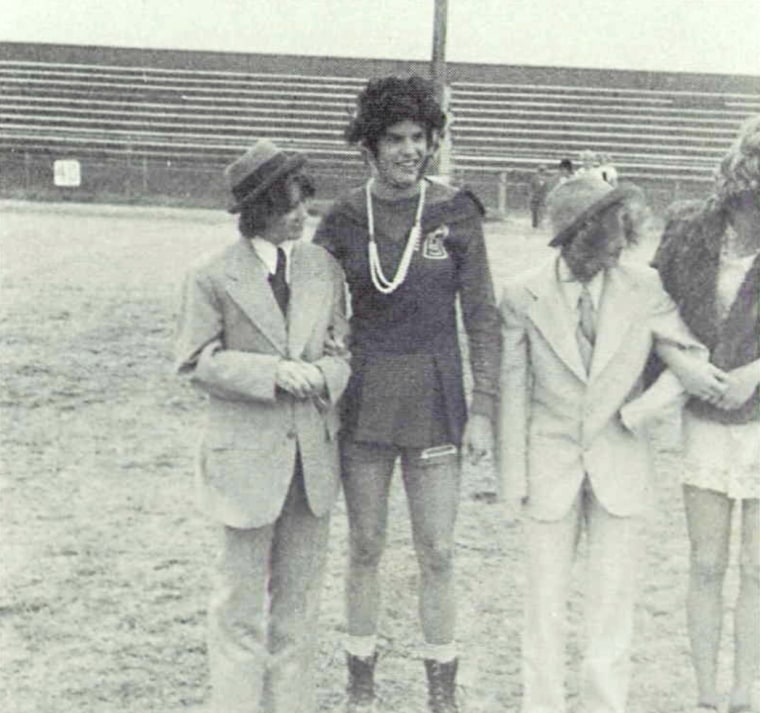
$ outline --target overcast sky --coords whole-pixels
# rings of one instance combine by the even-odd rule
[[[430,57],[434,0],[0,0],[0,40],[165,48],[408,59],[426,59]],[[731,73],[760,76],[760,0],[449,0],[447,59],[454,61],[539,65]]]

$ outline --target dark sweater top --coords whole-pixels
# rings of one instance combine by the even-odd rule
[[[731,370],[760,358],[760,255],[756,258],[746,275],[725,320],[719,320],[716,293],[721,249],[727,225],[727,216],[709,200],[704,202],[685,202],[666,225],[661,244],[652,264],[659,271],[664,287],[678,305],[681,316],[698,339],[710,350],[711,362],[722,369]],[[713,420],[725,423],[740,423],[760,419],[760,390],[756,389],[752,397],[742,407],[726,411],[713,406],[706,402],[692,398],[687,405],[689,409]]]
[[[344,400],[344,428],[357,440],[423,447],[436,444],[436,419],[444,418],[449,440],[459,445],[467,413],[464,397],[462,365],[457,335],[455,303],[459,296],[469,347],[469,357],[474,383],[471,410],[493,418],[497,393],[501,343],[498,315],[481,226],[482,206],[471,193],[429,183],[422,223],[422,246],[414,254],[405,283],[387,296],[373,286],[369,272],[367,210],[364,189],[357,189],[332,207],[318,228],[314,241],[329,250],[343,266],[351,295],[351,328],[352,376]],[[390,278],[395,274],[414,219],[418,197],[392,201],[373,198],[376,237],[383,273]]]

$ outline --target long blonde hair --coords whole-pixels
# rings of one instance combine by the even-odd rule
[[[743,194],[750,193],[760,194],[760,113],[745,121],[729,150],[722,160],[715,172],[715,196],[724,209],[730,209]]]

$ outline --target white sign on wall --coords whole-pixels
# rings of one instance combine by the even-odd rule
[[[81,166],[79,160],[56,160],[54,163],[54,185],[65,187],[79,187],[81,184]]]

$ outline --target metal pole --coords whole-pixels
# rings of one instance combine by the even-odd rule
[[[446,61],[445,57],[446,51],[447,17],[447,12],[448,0],[435,0],[433,35],[432,57],[431,64],[431,78],[435,85],[437,97],[440,103],[444,101],[444,90],[446,83]]]
[[[447,86],[446,47],[448,0],[435,0],[434,14],[432,52],[431,65],[431,79],[434,84],[437,98],[450,121],[449,100],[450,93]],[[445,181],[450,180],[451,168],[451,141],[450,130],[447,130],[441,140],[438,152],[437,161],[432,169]]]
[[[498,176],[497,197],[497,209],[499,217],[503,219],[506,218],[507,210],[508,177],[506,172],[500,172]]]
[[[143,154],[142,161],[142,195],[145,196],[148,194],[148,166],[147,157]]]
[[[26,191],[29,191],[31,187],[31,163],[29,153],[25,151],[24,154],[24,186]]]
[[[132,155],[133,149],[131,144],[128,144],[126,148],[126,175],[125,184],[126,194],[128,198],[132,197],[133,192],[132,169],[133,171],[132,160]]]

